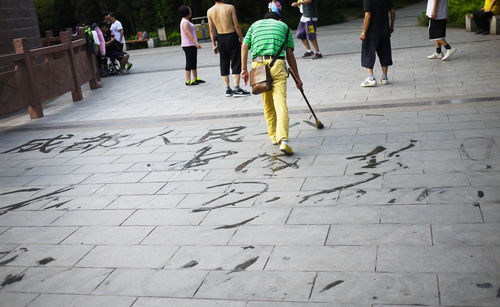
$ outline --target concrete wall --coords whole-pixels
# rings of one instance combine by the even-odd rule
[[[27,38],[30,49],[41,47],[41,40],[38,23],[33,0],[0,0],[0,54],[14,53],[13,39],[18,38]]]

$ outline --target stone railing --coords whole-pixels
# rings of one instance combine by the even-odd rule
[[[88,82],[91,89],[98,89],[97,82],[98,75],[95,55],[86,53],[85,39],[72,40],[71,32],[67,31],[60,34],[61,44],[29,50],[26,39],[15,39],[14,43],[16,54],[0,56],[0,116],[27,108],[32,119],[44,117],[41,103],[71,91],[73,101],[78,101],[83,99],[81,86]]]

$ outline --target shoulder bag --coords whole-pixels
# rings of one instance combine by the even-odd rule
[[[250,84],[252,88],[252,94],[256,95],[268,91],[272,89],[272,76],[271,78],[270,70],[281,53],[285,46],[287,42],[289,33],[291,28],[288,28],[286,35],[285,40],[283,44],[276,55],[273,56],[272,62],[268,65],[262,65],[252,69],[250,73]]]

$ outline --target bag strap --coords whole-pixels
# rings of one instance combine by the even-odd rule
[[[278,56],[280,55],[284,48],[288,40],[288,37],[290,32],[290,28],[288,26],[287,34],[286,32],[285,40],[284,42],[275,56],[273,56],[273,60],[272,61],[269,65],[270,69],[272,67],[277,59]]]

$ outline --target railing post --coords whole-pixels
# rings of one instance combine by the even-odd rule
[[[28,104],[28,109],[31,119],[35,119],[40,118],[44,116],[39,95],[35,82],[35,78],[33,70],[33,65],[27,41],[24,37],[20,39],[14,39],[14,43],[15,49],[16,54],[23,54],[29,86],[30,96],[30,101]]]
[[[79,101],[83,99],[83,94],[80,86],[78,83],[78,79],[76,71],[76,66],[74,56],[74,51],[72,45],[72,41],[71,32],[67,31],[60,33],[61,43],[68,48],[67,52],[68,52],[70,68],[71,75],[73,87],[72,91],[71,89],[73,101]]]

